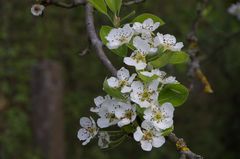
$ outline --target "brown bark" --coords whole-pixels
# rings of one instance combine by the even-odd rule
[[[63,83],[62,70],[61,65],[53,61],[44,60],[34,65],[32,72],[32,119],[33,129],[36,145],[42,153],[45,159],[65,159],[64,136],[64,125],[62,105],[63,91]]]

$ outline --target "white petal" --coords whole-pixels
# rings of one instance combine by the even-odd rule
[[[129,71],[123,67],[119,70],[118,69],[117,75],[118,79],[123,80],[127,80],[130,76]]]
[[[142,53],[149,53],[150,51],[150,46],[147,41],[142,39],[142,38],[138,36],[133,39],[133,44],[137,49],[138,50]]]
[[[138,93],[142,93],[144,88],[144,86],[142,82],[138,81],[134,81],[131,86],[131,87],[133,91],[133,92]]]
[[[151,151],[152,149],[152,145],[150,141],[145,140],[141,140],[141,146],[144,151]]]
[[[108,79],[107,78],[107,82],[110,87],[115,88],[119,86],[119,80],[117,78],[113,77],[112,77]]]
[[[133,73],[129,79],[128,78],[128,83],[131,84],[137,75],[136,73]]]
[[[123,119],[118,122],[118,126],[121,127],[122,127],[131,123],[131,121],[129,119],[125,118]]]
[[[143,132],[142,132],[140,127],[137,127],[137,128],[133,135],[136,142],[137,140],[139,142],[141,140],[143,136]]]
[[[160,137],[154,137],[152,143],[153,147],[158,148],[162,146],[165,142],[165,138],[162,136],[158,136]]]
[[[149,89],[149,90],[153,91],[157,91],[159,83],[159,81],[157,80],[155,80],[151,82],[148,87]]]
[[[165,116],[172,117],[173,117],[174,109],[173,105],[170,103],[166,103],[162,104],[162,106],[160,108],[161,112],[163,112]]]
[[[138,63],[135,65],[136,70],[142,70],[146,68],[147,66],[147,64],[142,62]]]
[[[80,141],[86,140],[86,139],[90,137],[90,135],[89,131],[88,131],[84,128],[80,128],[82,129],[79,129],[77,136]]]
[[[84,128],[88,128],[93,126],[91,125],[93,125],[91,120],[90,119],[86,117],[82,117],[81,119],[80,117],[80,125]]]
[[[146,120],[144,120],[141,125],[142,128],[146,130],[149,130],[153,129],[153,126],[151,122]]]
[[[105,100],[102,96],[97,96],[99,97],[94,98],[94,102],[96,106],[100,106]]]
[[[86,141],[81,144],[84,145],[85,145],[89,143],[92,138],[93,137],[88,137],[90,138],[86,139]]]
[[[130,89],[132,88],[128,86],[124,86],[123,88],[122,86],[121,93],[127,93],[131,92],[132,89]]]
[[[153,109],[149,108],[145,110],[144,113],[144,118],[145,120],[149,120],[149,122],[152,118],[153,113],[152,115],[152,110]]]
[[[125,112],[126,110],[122,108],[120,108],[115,111],[115,116],[119,119],[123,118],[125,116]]]
[[[181,50],[184,46],[182,42],[177,42],[179,43],[176,43],[172,50],[173,51],[181,51]]]
[[[124,59],[124,63],[130,66],[135,66],[137,64],[135,60],[129,57],[125,57]]]
[[[107,42],[107,47],[110,49],[116,49],[122,44],[118,41],[113,41],[108,43]]]
[[[106,128],[110,126],[109,119],[105,118],[99,118],[97,121],[98,126],[101,128]]]

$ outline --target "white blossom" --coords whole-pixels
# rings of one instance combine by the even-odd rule
[[[104,131],[100,131],[98,135],[99,140],[98,141],[98,146],[102,149],[108,148],[110,143],[110,134],[109,136],[108,132]]]
[[[130,66],[134,66],[136,69],[137,70],[141,70],[145,69],[147,65],[146,62],[146,55],[150,52],[151,48],[147,41],[138,36],[133,39],[133,45],[137,50],[134,51],[130,57],[125,57],[124,59],[124,63]]]
[[[131,84],[135,78],[137,74],[135,73],[131,75],[133,76],[130,76],[129,71],[123,67],[119,70],[118,69],[117,75],[117,79],[116,77],[112,77],[107,80],[108,85],[113,88],[121,88],[121,92],[123,93],[127,93],[131,91]]]
[[[150,71],[141,71],[140,74],[145,75],[143,76],[150,77],[157,76],[161,78],[162,78],[167,74],[165,72],[158,69],[153,69],[149,72]]]
[[[150,122],[144,120],[141,126],[144,129],[142,129],[139,127],[138,126],[133,136],[136,141],[141,143],[141,146],[144,151],[151,151],[152,149],[152,147],[158,148],[162,146],[165,142],[165,138],[162,136],[161,135],[161,131],[157,131]]]
[[[159,46],[164,48],[164,50],[177,51],[181,51],[182,47],[184,46],[182,42],[177,42],[175,37],[172,35],[168,34],[162,35],[164,34],[157,33],[157,35],[154,40],[154,45],[155,47]]]
[[[125,44],[129,43],[132,38],[132,37],[134,33],[133,29],[131,28],[129,24],[126,24],[123,28],[119,28],[115,29],[117,28],[112,29],[106,38],[108,40],[107,47],[110,49],[116,49],[124,44]]]
[[[235,4],[233,4],[228,8],[228,12],[233,15],[237,16],[237,17],[240,21],[240,2],[239,2]]]
[[[93,117],[88,118],[86,117],[82,117],[80,120],[80,126],[83,127],[79,129],[77,137],[78,137],[80,141],[85,141],[81,144],[84,145],[85,145],[90,142],[91,139],[97,135],[98,131],[98,129],[95,122],[92,118]]]
[[[169,77],[161,79],[160,80],[161,83],[164,84],[175,84],[179,83],[176,79],[176,77],[170,76]]]
[[[139,106],[143,108],[147,108],[151,106],[151,104],[156,102],[158,97],[158,93],[157,88],[158,90],[159,81],[157,80],[153,80],[152,82],[144,85],[142,82],[138,81],[134,81],[131,86],[133,91],[131,92],[130,96],[131,100],[139,105]]]
[[[160,25],[160,23],[158,22],[154,23],[154,21],[150,18],[146,19],[143,23],[136,22],[133,24],[133,28],[136,34],[150,34],[157,29]]]
[[[174,108],[172,104],[170,103],[165,103],[160,106],[156,105],[152,106],[154,107],[148,108],[144,111],[144,119],[152,123],[154,127],[158,130],[164,130],[171,127],[173,124],[173,116]]]
[[[94,97],[94,102],[96,106],[97,107],[94,107],[90,108],[90,111],[96,113],[98,113],[100,108],[101,108],[101,106],[105,101],[110,100],[111,100],[111,97],[108,95],[104,96],[106,97],[99,96],[95,98]]]
[[[98,126],[101,128],[106,128],[113,125],[117,124],[119,120],[115,115],[115,113],[116,109],[120,107],[119,102],[115,99],[111,99],[106,101],[102,104],[100,109],[99,110],[98,114],[100,117],[97,121]]]
[[[31,8],[31,12],[34,16],[38,16],[42,15],[45,8],[44,5],[38,4],[34,4]]]
[[[116,117],[121,121],[118,122],[118,126],[121,127],[122,127],[131,123],[135,120],[137,115],[136,113],[136,109],[135,105],[133,105],[125,103],[120,103],[120,106],[115,112]]]

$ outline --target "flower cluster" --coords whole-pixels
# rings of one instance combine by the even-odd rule
[[[233,4],[228,8],[228,12],[233,15],[237,16],[238,20],[240,20],[240,2],[235,3],[237,4]]]
[[[104,85],[104,90],[109,94],[104,97],[100,96],[94,99],[95,107],[90,108],[91,112],[96,113],[98,117],[96,124],[91,117],[89,118],[84,117],[80,119],[80,124],[82,127],[78,133],[78,138],[83,142],[83,146],[90,141],[95,136],[99,138],[98,144],[102,148],[109,148],[115,141],[111,138],[117,134],[112,135],[112,133],[117,133],[121,135],[133,137],[135,141],[140,142],[142,149],[146,151],[151,151],[152,147],[159,148],[165,143],[165,135],[173,130],[173,123],[174,105],[166,99],[164,102],[159,102],[159,98],[164,87],[169,85],[180,84],[173,76],[168,76],[165,72],[153,67],[149,62],[148,56],[154,56],[160,52],[168,51],[175,52],[182,50],[183,42],[177,42],[175,37],[169,34],[153,33],[160,26],[160,22],[155,22],[150,18],[145,20],[141,23],[136,21],[133,25],[127,24],[122,28],[112,29],[106,37],[108,43],[106,44],[109,49],[116,49],[124,45],[129,45],[132,49],[132,54],[128,57],[124,57],[124,63],[135,67],[136,73],[131,74],[126,68],[122,67],[117,73],[117,77],[111,77],[105,80]],[[102,130],[109,127],[120,129],[117,132]]]

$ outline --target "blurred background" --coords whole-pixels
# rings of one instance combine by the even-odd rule
[[[169,159],[179,158],[174,145],[168,141],[161,149],[154,149],[151,153],[143,152],[138,144],[132,140],[127,141],[113,150],[103,151],[97,147],[97,140],[83,147],[77,138],[77,132],[79,128],[79,120],[81,116],[89,116],[89,108],[94,105],[93,98],[99,95],[104,95],[102,88],[102,82],[109,73],[97,58],[93,48],[84,56],[78,55],[88,46],[85,24],[84,8],[80,7],[69,10],[49,6],[46,10],[43,17],[33,17],[30,12],[31,5],[36,2],[30,0],[24,1],[15,0],[7,1],[0,0],[0,159],[123,159],[156,159],[160,158]],[[199,26],[197,33],[201,50],[200,56],[202,69],[208,78],[214,90],[213,94],[204,94],[202,85],[197,79],[194,83],[194,88],[191,92],[187,102],[175,112],[175,133],[180,137],[184,138],[192,150],[209,159],[234,159],[239,158],[240,128],[240,90],[239,80],[240,76],[240,21],[234,16],[228,14],[227,9],[235,0],[220,1],[216,0],[211,0],[204,12],[204,16]],[[138,14],[145,12],[159,15],[167,24],[160,28],[160,32],[173,34],[180,41],[186,42],[186,38],[196,14],[196,8],[199,2],[198,0],[149,0],[145,3],[123,8],[122,16],[135,9]],[[188,86],[189,82],[187,75],[187,65],[178,65],[170,69],[172,75],[176,76],[179,81]],[[106,18],[100,14],[96,14],[95,19],[96,27],[109,24]],[[122,59],[108,52],[109,57],[119,69],[122,65]]]

